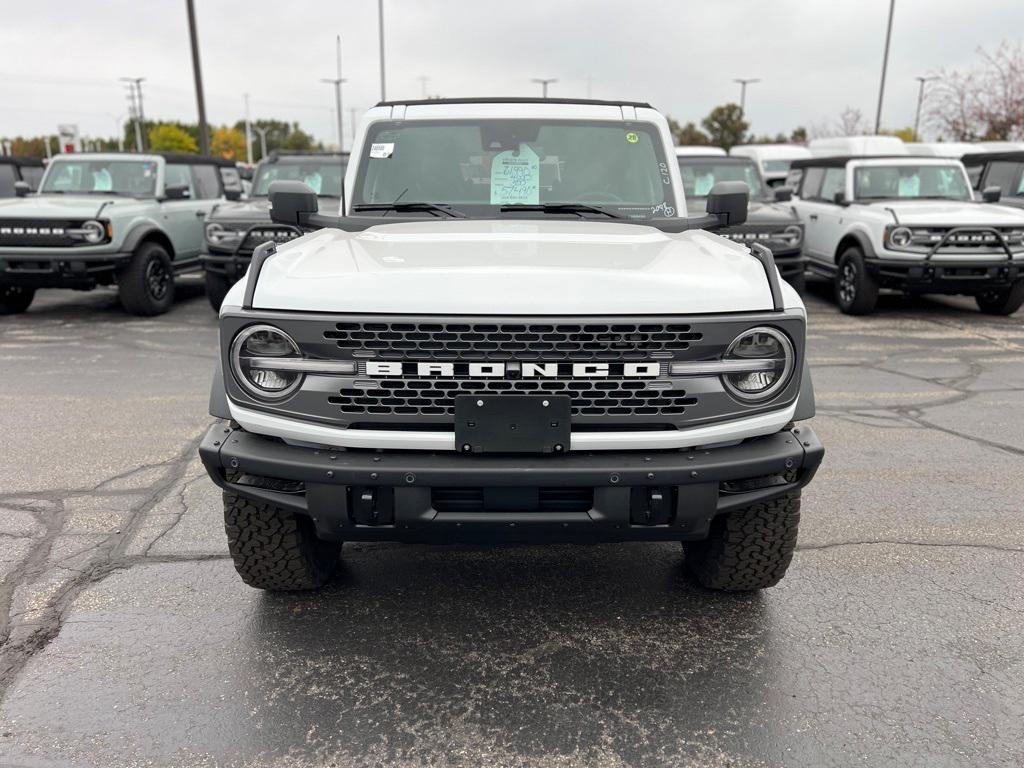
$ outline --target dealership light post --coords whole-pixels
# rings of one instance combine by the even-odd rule
[[[740,84],[741,89],[740,102],[741,115],[745,115],[745,96],[747,85],[761,82],[761,78],[735,78],[733,82]]]
[[[245,131],[246,153],[246,160],[247,164],[252,165],[252,145],[253,141],[252,132],[252,128],[250,116],[250,94],[244,92],[243,96],[245,108]]]
[[[263,127],[254,125],[253,128],[260,136],[260,141],[261,153],[260,160],[262,161],[267,155],[267,145],[266,140],[268,135],[275,135],[271,126]]]
[[[890,4],[885,42],[880,83],[878,103],[876,114],[875,129],[874,134],[880,133],[880,126],[888,61],[890,46],[895,0],[890,0]]]
[[[347,80],[341,77],[342,66],[341,55],[341,42],[339,34],[336,41],[337,61],[337,74],[336,78],[322,78],[320,82],[333,84],[335,92],[336,112],[338,143],[338,152],[343,151],[344,144],[343,137],[342,85]]]
[[[136,145],[136,152],[143,152],[145,149],[145,137],[144,126],[145,120],[144,116],[142,90],[141,84],[146,78],[121,77],[120,80],[128,83],[130,108],[135,123]]]
[[[378,0],[379,41],[379,53],[381,101],[386,101],[386,86],[385,63],[384,21],[384,15],[383,0]]]
[[[191,47],[191,53],[195,85],[198,116],[198,128],[200,148],[200,154],[209,155],[209,140],[207,124],[199,54],[197,37],[195,16],[193,0],[186,0]]]
[[[539,83],[542,87],[542,98],[547,98],[548,94],[548,85],[559,81],[555,78],[532,78],[530,82]]]
[[[915,141],[919,141],[919,126],[924,95],[925,85],[928,81],[939,79],[938,76],[918,76],[915,78],[919,83],[919,92],[917,102],[913,136]]]

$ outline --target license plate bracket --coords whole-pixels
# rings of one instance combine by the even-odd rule
[[[462,452],[483,453],[561,453],[569,450],[571,435],[571,398],[563,395],[542,396],[522,395],[460,395],[455,397],[455,431],[456,449]]]

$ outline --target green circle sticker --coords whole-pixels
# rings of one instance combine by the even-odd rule
[[[626,141],[632,144],[638,143],[639,139],[637,132],[626,132]]]

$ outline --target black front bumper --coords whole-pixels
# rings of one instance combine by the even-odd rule
[[[110,284],[115,278],[117,271],[131,259],[132,253],[75,254],[70,252],[65,256],[37,255],[26,250],[25,254],[0,254],[0,283],[36,288],[67,288],[88,290],[99,284]]]
[[[293,446],[220,423],[209,429],[198,450],[210,477],[225,490],[311,518],[321,538],[347,540],[446,541],[476,539],[567,541],[684,540],[705,538],[714,516],[794,492],[812,479],[825,451],[811,428],[802,426],[728,447],[689,451],[571,453],[563,455],[478,455],[449,452],[327,450]]]
[[[1001,256],[990,259],[934,260],[923,259],[915,262],[875,258],[866,259],[868,269],[882,287],[899,289],[907,292],[950,294],[974,294],[987,291],[1007,289],[1024,276],[1020,261],[1011,261]]]
[[[222,275],[232,284],[238,281],[246,273],[252,258],[252,250],[246,250],[234,252],[214,251],[204,246],[200,256],[203,268],[205,272]]]

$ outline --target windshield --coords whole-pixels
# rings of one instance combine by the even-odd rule
[[[676,216],[671,178],[657,127],[649,123],[628,123],[619,121],[485,119],[453,121],[406,121],[371,125],[353,194],[353,208],[358,214],[360,206],[382,206],[374,215],[387,215],[389,203],[429,203],[450,206],[464,216],[514,215],[515,206],[547,206],[550,213],[571,213],[582,216],[602,215],[627,218],[662,218]],[[587,211],[577,206],[601,206]]]
[[[963,169],[960,165],[902,165],[884,166],[872,165],[856,167],[854,178],[854,195],[856,199],[945,199],[968,200],[973,199]]]
[[[348,158],[323,156],[300,159],[285,159],[274,162],[262,163],[257,167],[252,196],[267,196],[270,183],[276,181],[299,181],[308,185],[318,196],[340,197],[343,179]]]
[[[685,195],[689,198],[702,198],[708,195],[715,183],[725,181],[742,181],[750,188],[750,198],[767,198],[768,193],[754,162],[717,162],[713,160],[692,158],[679,158],[679,164]]]
[[[764,160],[762,164],[764,172],[769,173],[777,173],[784,174],[788,172],[792,161],[790,160]]]
[[[119,194],[137,197],[154,196],[158,164],[151,160],[90,160],[54,160],[50,165],[43,181],[42,193],[96,193]]]

